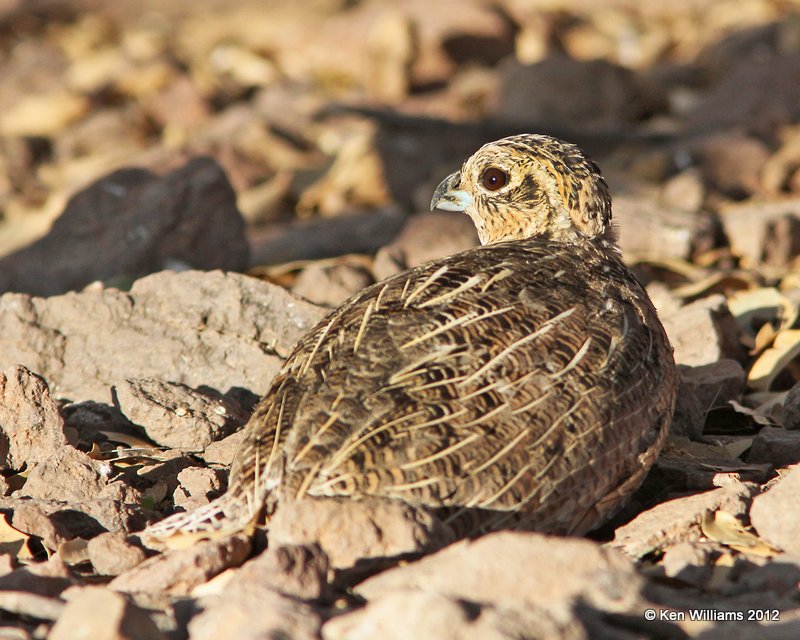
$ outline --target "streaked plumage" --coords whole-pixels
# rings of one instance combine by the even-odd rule
[[[196,512],[177,515],[151,528],[150,534],[240,528],[281,501],[328,496],[379,496],[442,508],[446,517],[457,518],[466,509],[478,515],[479,529],[522,527],[558,533],[582,533],[608,518],[641,482],[663,443],[673,410],[677,378],[670,345],[647,295],[623,263],[613,238],[609,192],[595,165],[576,147],[545,136],[517,135],[484,146],[438,188],[431,206],[464,211],[475,221],[483,246],[420,266],[369,287],[334,310],[296,346],[246,426],[245,439],[233,465],[228,494]]]

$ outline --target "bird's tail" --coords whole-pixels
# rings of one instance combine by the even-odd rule
[[[190,511],[177,513],[149,526],[137,535],[146,543],[150,543],[156,546],[181,547],[202,539],[220,538],[237,533],[251,530],[261,510],[238,496],[229,492],[207,504]]]

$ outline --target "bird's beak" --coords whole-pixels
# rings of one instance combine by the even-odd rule
[[[440,209],[450,211],[464,211],[473,204],[472,198],[468,192],[458,189],[461,179],[460,172],[455,172],[447,177],[439,184],[434,193],[431,203],[431,210]]]

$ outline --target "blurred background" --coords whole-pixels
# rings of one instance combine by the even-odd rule
[[[114,284],[159,268],[189,266],[235,268],[270,278],[321,304],[335,304],[368,283],[412,264],[476,243],[467,217],[426,213],[433,188],[482,143],[523,130],[549,133],[581,144],[600,165],[611,186],[623,250],[663,312],[709,294],[771,288],[782,306],[796,307],[800,235],[800,4],[784,0],[677,0],[653,3],[624,0],[294,0],[174,0],[0,0],[0,256],[0,289],[52,295],[100,279]],[[74,194],[120,167],[139,167],[153,173],[123,174],[134,182],[170,174],[197,156],[209,156],[223,168],[245,221],[245,244],[228,241],[232,221],[206,222],[208,234],[235,248],[236,256],[209,263],[182,256],[150,265],[91,272],[123,218],[99,213],[96,197],[74,202],[44,244],[38,244]],[[199,178],[192,171],[160,186],[177,190]],[[61,282],[57,276],[68,271],[82,273]],[[99,191],[114,192],[115,185],[99,182]]]

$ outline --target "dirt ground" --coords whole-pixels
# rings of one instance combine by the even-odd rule
[[[0,535],[0,638],[666,638],[800,638],[800,4],[785,0],[675,0],[664,4],[623,0],[312,0],[291,2],[234,0],[0,0]],[[427,210],[435,186],[483,143],[519,131],[547,133],[579,144],[596,160],[610,186],[622,252],[658,308],[680,364],[681,388],[668,443],[643,486],[615,520],[580,540],[509,531],[453,543],[430,513],[403,505],[367,501],[300,505],[253,538],[234,537],[163,550],[148,549],[132,534],[167,514],[203,505],[223,492],[243,423],[295,342],[330,309],[364,287],[405,268],[473,246],[478,240],[466,216]]]

